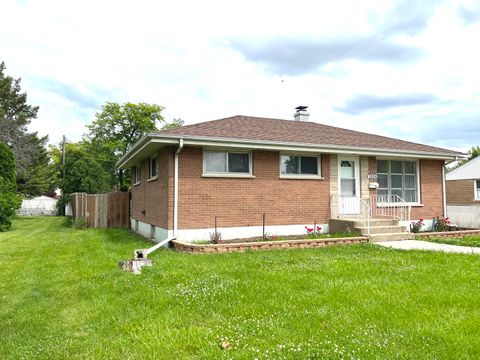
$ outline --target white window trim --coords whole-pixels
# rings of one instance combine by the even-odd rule
[[[416,165],[417,183],[417,197],[418,201],[416,202],[406,202],[405,204],[412,206],[421,207],[425,206],[421,203],[420,178],[420,174],[419,159],[400,158],[392,157],[376,157],[376,161],[380,160],[397,161],[415,161]],[[377,207],[388,207],[392,205],[392,203],[377,203]],[[376,173],[378,174],[378,167]]]
[[[308,153],[301,153],[279,152],[279,179],[290,179],[295,180],[293,179],[318,180],[323,180],[321,162],[321,154],[315,153],[316,154]],[[282,156],[315,157],[317,157],[317,166],[318,174],[282,174]]]
[[[473,181],[474,189],[474,200],[476,201],[480,201],[480,196],[478,196],[477,187],[477,183],[480,183],[480,179],[476,179]]]
[[[149,158],[149,177],[147,181],[147,182],[152,181],[158,179],[158,156],[153,156]],[[152,160],[155,160],[156,164],[157,174],[154,176],[152,176],[152,165],[151,167]]]
[[[250,151],[230,149],[212,148],[205,148],[204,147],[202,157],[203,155],[202,164],[203,162],[202,177],[209,178],[209,177],[214,178],[256,178],[253,174],[252,157],[252,152]],[[205,152],[227,152],[227,172],[206,172],[206,159]],[[228,153],[247,154],[249,158],[249,173],[232,172],[228,172]]]
[[[141,164],[139,163],[135,165],[135,170],[134,177],[135,181],[134,186],[141,184]]]

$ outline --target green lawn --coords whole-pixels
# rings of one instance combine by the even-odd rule
[[[424,240],[437,243],[441,243],[453,245],[466,246],[480,247],[480,236],[465,236],[467,237],[459,238],[439,238],[426,239]],[[421,239],[419,240],[423,240],[425,239]]]
[[[480,256],[395,250],[366,245],[314,249],[199,255],[185,254],[164,250],[151,255],[156,265],[137,276],[120,271],[116,262],[131,256],[133,249],[148,245],[141,238],[123,230],[73,230],[65,218],[15,219],[12,231],[0,234],[0,358],[89,359],[147,358],[156,359],[252,359],[256,358],[281,359],[357,358],[368,359],[480,359]],[[232,350],[221,350],[221,342]]]

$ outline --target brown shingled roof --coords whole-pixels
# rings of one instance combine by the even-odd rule
[[[237,115],[232,117],[188,125],[179,128],[160,131],[156,135],[163,136],[175,136],[221,138],[241,140],[307,144],[329,145],[345,147],[364,148],[384,150],[393,150],[442,154],[461,155],[461,153],[446,149],[391,138],[310,122],[254,117]]]

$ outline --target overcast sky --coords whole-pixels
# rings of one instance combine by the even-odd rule
[[[56,144],[64,133],[72,141],[79,140],[85,128],[106,101],[155,103],[166,107],[165,119],[180,117],[188,124],[240,114],[257,116],[293,119],[294,107],[307,104],[314,122],[364,131],[465,151],[480,143],[480,1],[437,1],[339,0],[326,2],[308,1],[180,1],[20,1],[2,0],[0,28],[0,61],[5,61],[8,75],[21,78],[30,103],[40,106],[39,117],[32,122],[31,129],[49,137]]]

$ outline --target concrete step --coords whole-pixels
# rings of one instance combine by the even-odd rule
[[[370,242],[388,241],[405,240],[409,240],[414,238],[413,234],[411,233],[406,232],[402,233],[390,233],[376,234],[372,234],[370,237]]]
[[[386,219],[372,218],[374,219],[370,219],[370,226],[392,226],[399,225],[399,221],[394,219]],[[330,219],[332,220],[330,221],[347,223],[354,226],[355,227],[364,227],[364,221],[359,221],[359,219],[355,218],[341,218],[339,219]]]
[[[405,226],[395,225],[391,225],[389,226],[371,226],[370,229],[370,234],[376,234],[395,233],[403,233],[407,232],[407,230]],[[368,229],[369,228],[361,226],[363,227],[357,227],[356,230],[360,232],[363,236],[368,234]]]
[[[399,221],[394,219],[370,219],[370,225],[371,227],[384,226],[397,226],[399,225]],[[358,222],[357,220],[356,224],[357,222],[359,226],[365,226],[364,223],[365,222]]]

